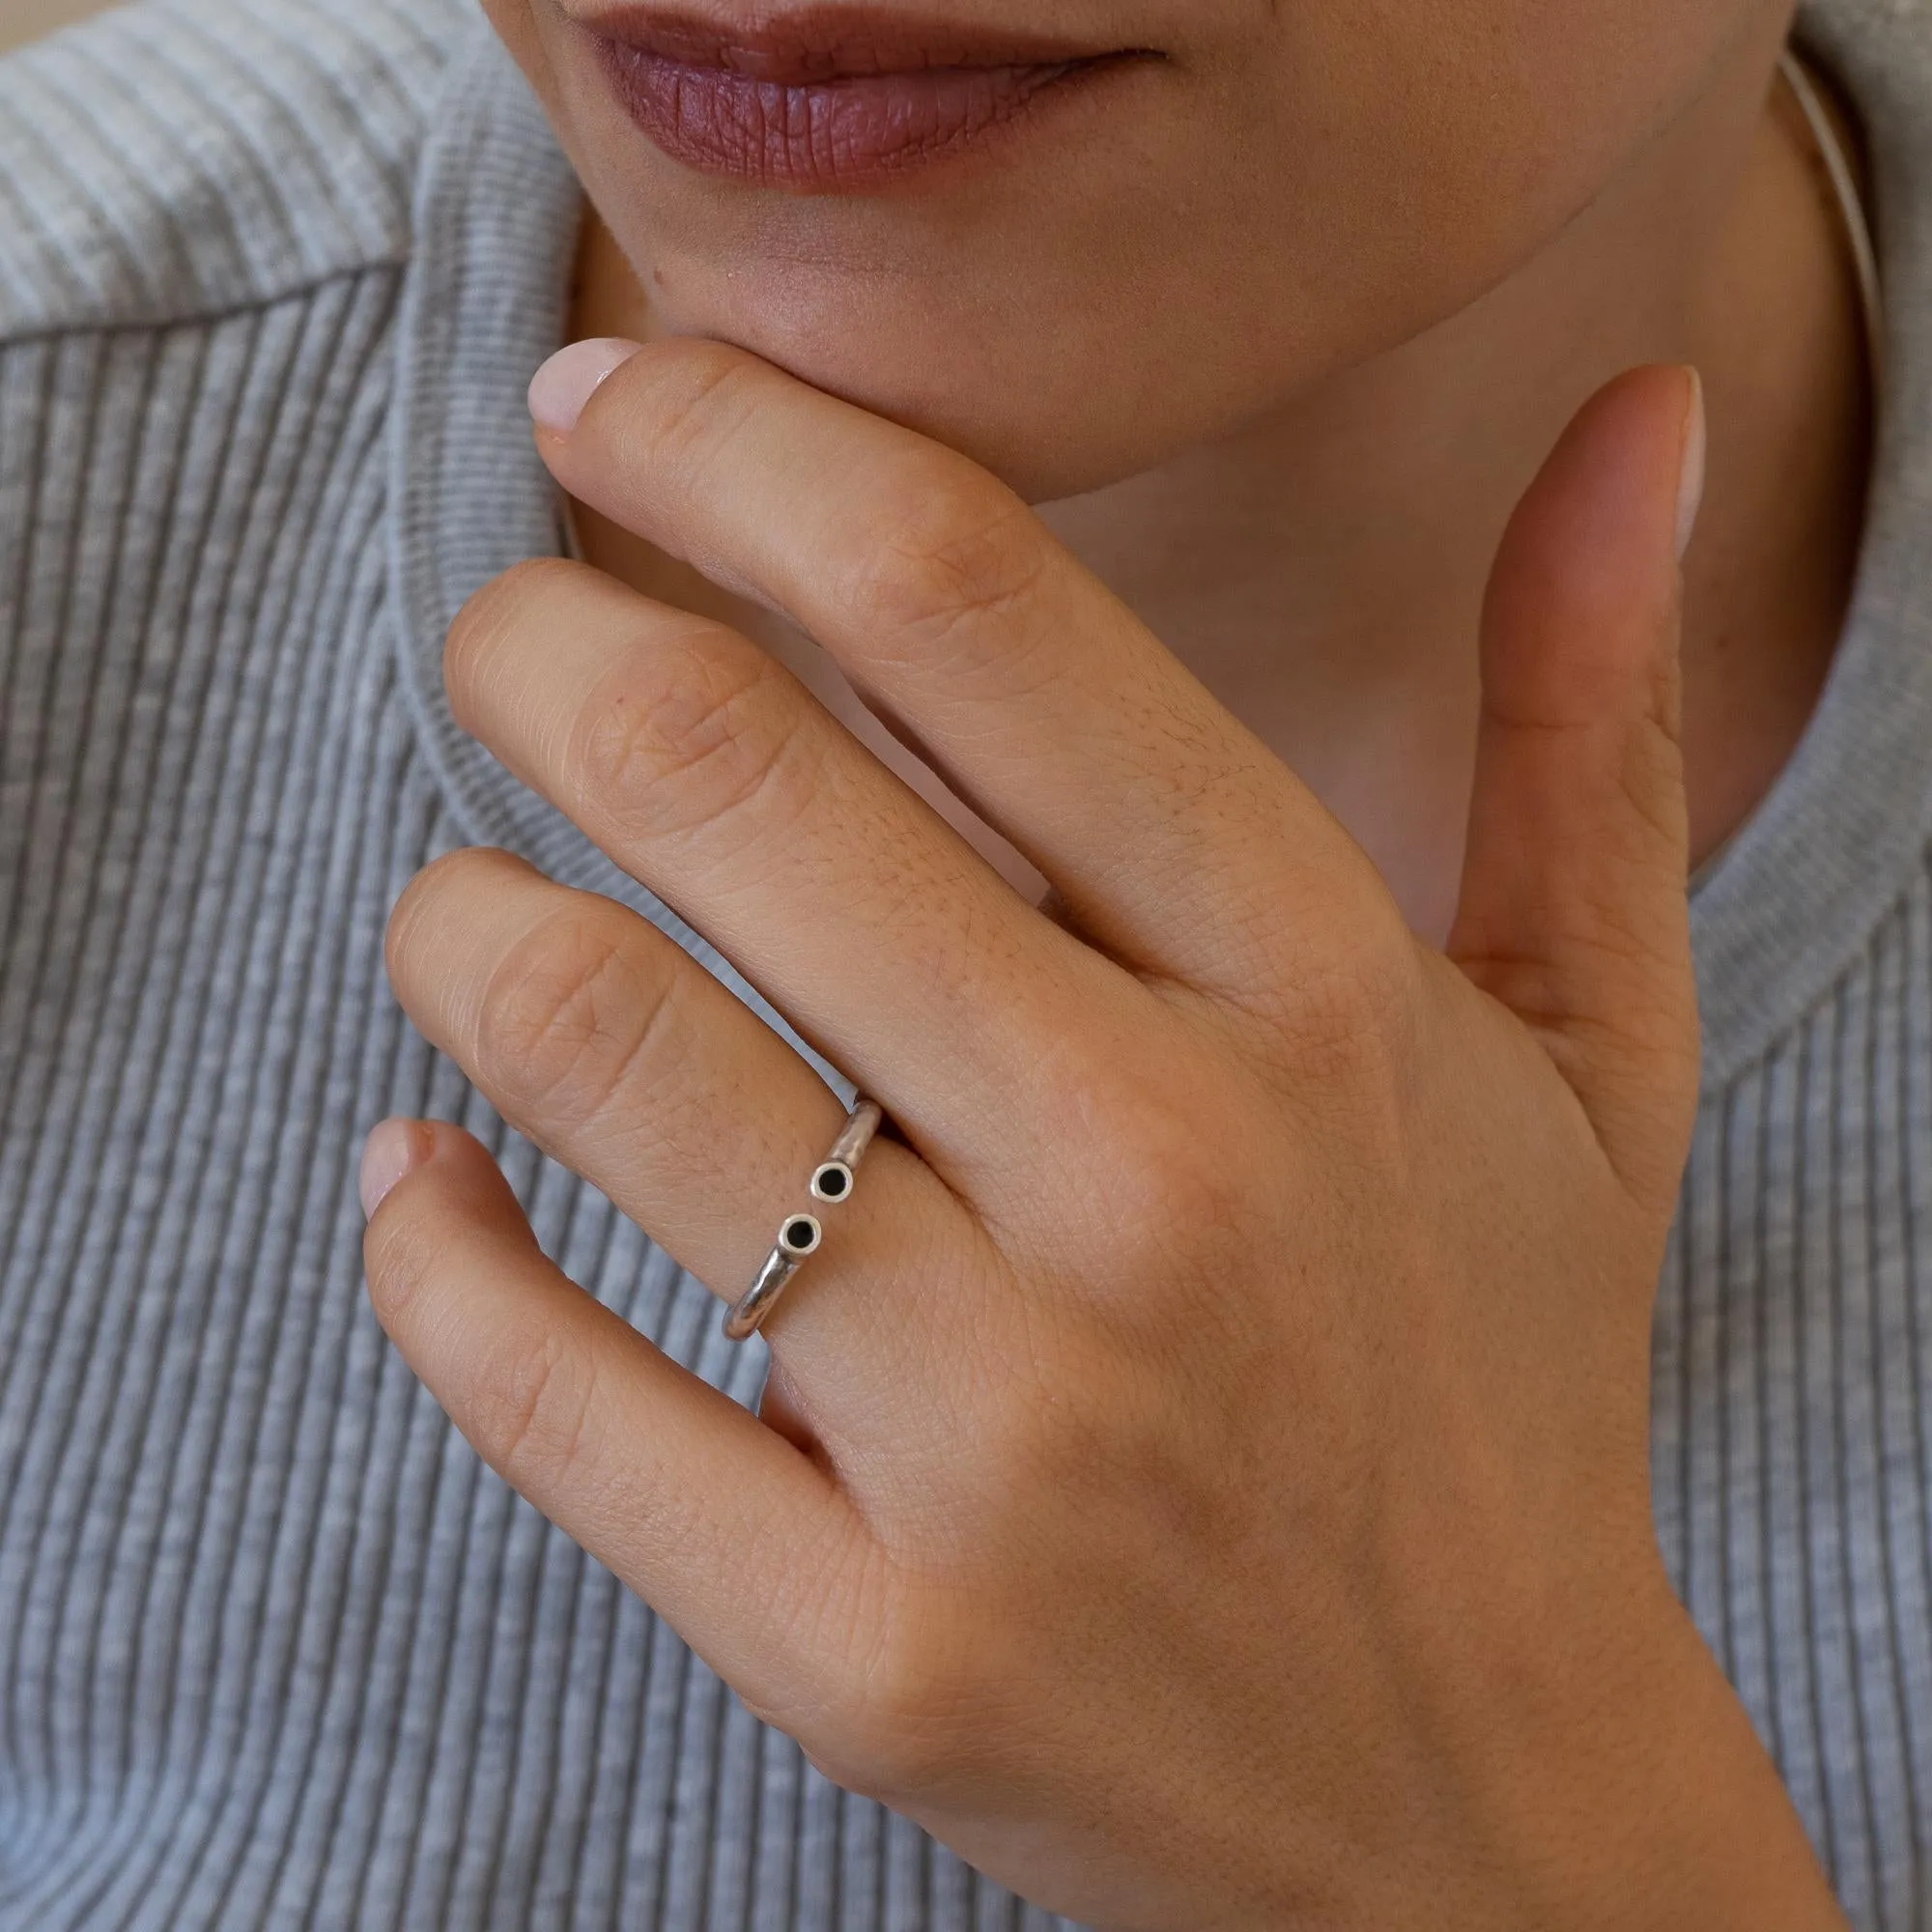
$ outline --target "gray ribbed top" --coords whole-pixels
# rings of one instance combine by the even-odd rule
[[[639,898],[573,831],[454,730],[437,674],[441,627],[469,587],[558,538],[554,498],[529,448],[522,387],[558,335],[579,192],[526,94],[462,0],[151,0],[0,65],[0,1932],[260,1926],[932,1932],[1044,1924],[898,1821],[832,1789],[745,1714],[636,1601],[485,1472],[386,1348],[362,1300],[353,1171],[361,1131],[393,1110],[464,1119],[497,1146],[552,1253],[677,1357],[749,1393],[758,1366],[719,1340],[715,1305],[593,1194],[511,1137],[405,1026],[384,989],[380,939],[390,899],[426,858],[468,839],[511,844],[565,879]],[[1872,137],[1894,341],[1868,550],[1834,679],[1793,768],[1695,899],[1708,1033],[1707,1095],[1657,1323],[1657,1512],[1675,1576],[1776,1756],[1858,1924],[1932,1932],[1932,0],[1832,0],[1806,15],[1813,45],[1852,87]]]

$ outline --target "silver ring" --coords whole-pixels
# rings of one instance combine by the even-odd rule
[[[825,1227],[816,1214],[805,1210],[786,1216],[773,1248],[749,1288],[728,1312],[724,1328],[728,1340],[743,1343],[758,1332],[803,1264],[822,1244]],[[855,1189],[859,1168],[884,1119],[878,1102],[858,1098],[840,1134],[810,1177],[810,1191],[813,1199],[830,1207],[846,1203]]]

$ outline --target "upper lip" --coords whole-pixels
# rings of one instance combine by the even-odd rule
[[[942,69],[1018,69],[1065,67],[1144,50],[1080,43],[1009,29],[976,26],[849,6],[807,6],[775,11],[759,7],[755,22],[731,18],[718,11],[581,0],[569,9],[580,25],[601,37],[677,64],[719,70],[779,84],[801,85]]]

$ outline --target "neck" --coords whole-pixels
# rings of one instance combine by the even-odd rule
[[[1686,746],[1695,851],[1707,855],[1738,829],[1787,761],[1818,698],[1843,616],[1861,523],[1869,407],[1855,281],[1804,121],[1771,77],[1778,43],[1768,31],[1545,252],[1477,303],[1421,338],[1318,385],[1223,442],[1044,514],[1062,536],[1243,720],[1293,765],[1374,856],[1418,931],[1439,939],[1453,919],[1477,714],[1476,633],[1486,571],[1509,514],[1568,418],[1602,381],[1641,361],[1692,361],[1703,371],[1713,424],[1710,489],[1687,581]],[[651,588],[730,614],[785,655],[849,720],[856,706],[823,662],[607,527],[583,531],[591,559]],[[591,224],[576,323],[581,333],[648,333],[641,297],[605,232]],[[903,769],[906,753],[873,737]]]

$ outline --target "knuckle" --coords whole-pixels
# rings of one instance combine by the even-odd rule
[[[838,1782],[888,1805],[903,1806],[961,1776],[996,1691],[987,1669],[971,1665],[972,1644],[956,1611],[940,1600],[910,1603],[853,1666],[854,1687],[838,1719],[814,1745],[813,1759]]]
[[[1040,1090],[1051,1094],[1048,1144],[1081,1150],[1086,1182],[1076,1197],[1082,1206],[1062,1238],[1076,1245],[1064,1259],[1079,1272],[1078,1249],[1103,1238],[1114,1261],[1108,1279],[1147,1306],[1158,1301],[1157,1286],[1172,1276],[1178,1244],[1219,1231],[1244,1228],[1264,1189],[1256,1189],[1254,1168],[1268,1157],[1252,1133],[1230,1132],[1228,1094],[1250,1094],[1253,1083],[1221,1059],[1212,1077],[1167,1063],[1158,1076],[1142,1066],[1093,1064],[1055,1066]]]
[[[1238,980],[1216,986],[1217,1003],[1232,1013],[1263,1025],[1269,1044],[1264,1065],[1280,1064],[1298,1084],[1338,1080],[1384,1067],[1411,1032],[1425,993],[1425,955],[1393,900],[1378,890],[1354,894],[1341,932],[1311,930],[1312,922],[1275,919],[1249,923],[1242,937],[1253,968]]]
[[[547,1324],[534,1323],[503,1337],[479,1365],[465,1422],[479,1452],[512,1486],[524,1492],[554,1492],[561,1479],[583,1460],[595,1395],[595,1366],[588,1356],[567,1347]]]
[[[479,1057],[489,1067],[493,1083],[522,1112],[540,1114],[547,1130],[566,1132],[581,1126],[607,1107],[649,1054],[674,1008],[676,974],[653,973],[638,955],[612,911],[594,905],[554,912],[516,944],[487,980],[477,1015]]]
[[[968,634],[980,649],[1026,635],[1026,626],[1010,626],[1011,638],[982,620],[1010,617],[1024,609],[1039,584],[1049,553],[1032,514],[1018,498],[988,478],[948,469],[904,496],[907,504],[852,570],[844,595],[857,622],[874,639],[897,638],[926,652]]]
[[[1303,980],[1283,1021],[1279,1049],[1266,1064],[1267,1087],[1286,1120],[1316,1129],[1329,1159],[1370,1163],[1376,1172],[1405,1172],[1410,1156],[1409,1127],[1414,1102],[1414,1037],[1426,1000],[1417,986],[1420,967],[1359,954],[1329,963]]]
[[[1220,1230],[1245,1222],[1253,1195],[1226,1134],[1164,1095],[1142,1095],[1122,1124],[1106,1193],[1109,1216],[1132,1247],[1151,1244],[1157,1252],[1156,1266],[1166,1263],[1170,1238],[1179,1232]]]
[[[1360,948],[1312,965],[1296,985],[1292,1025],[1297,1071],[1347,1078],[1383,1065],[1415,993],[1414,952],[1406,938],[1401,948]]]
[[[1666,871],[1685,863],[1683,853],[1688,837],[1684,755],[1678,732],[1668,721],[1648,712],[1633,725],[1615,773],[1615,783],[1634,832],[1639,859],[1648,859]]]
[[[566,755],[572,788],[588,810],[612,817],[630,833],[659,838],[699,837],[735,819],[753,802],[787,818],[810,794],[816,776],[807,708],[783,672],[755,649],[718,651],[707,638],[661,662],[659,674],[644,682],[633,671],[621,672],[584,707]]]
[[[1123,1364],[1122,1335],[1115,1319],[1123,1296],[1111,1308],[1088,1311],[1084,1333],[1063,1334],[1054,1350],[1065,1365],[1052,1374],[1030,1377],[1033,1385],[990,1405],[980,1421],[980,1478],[988,1498],[1065,1493],[1069,1483],[1095,1496],[1115,1481],[1123,1464],[1139,1462],[1140,1433],[1135,1422],[1140,1398]],[[1138,1299],[1133,1314],[1138,1321],[1152,1310]]]

